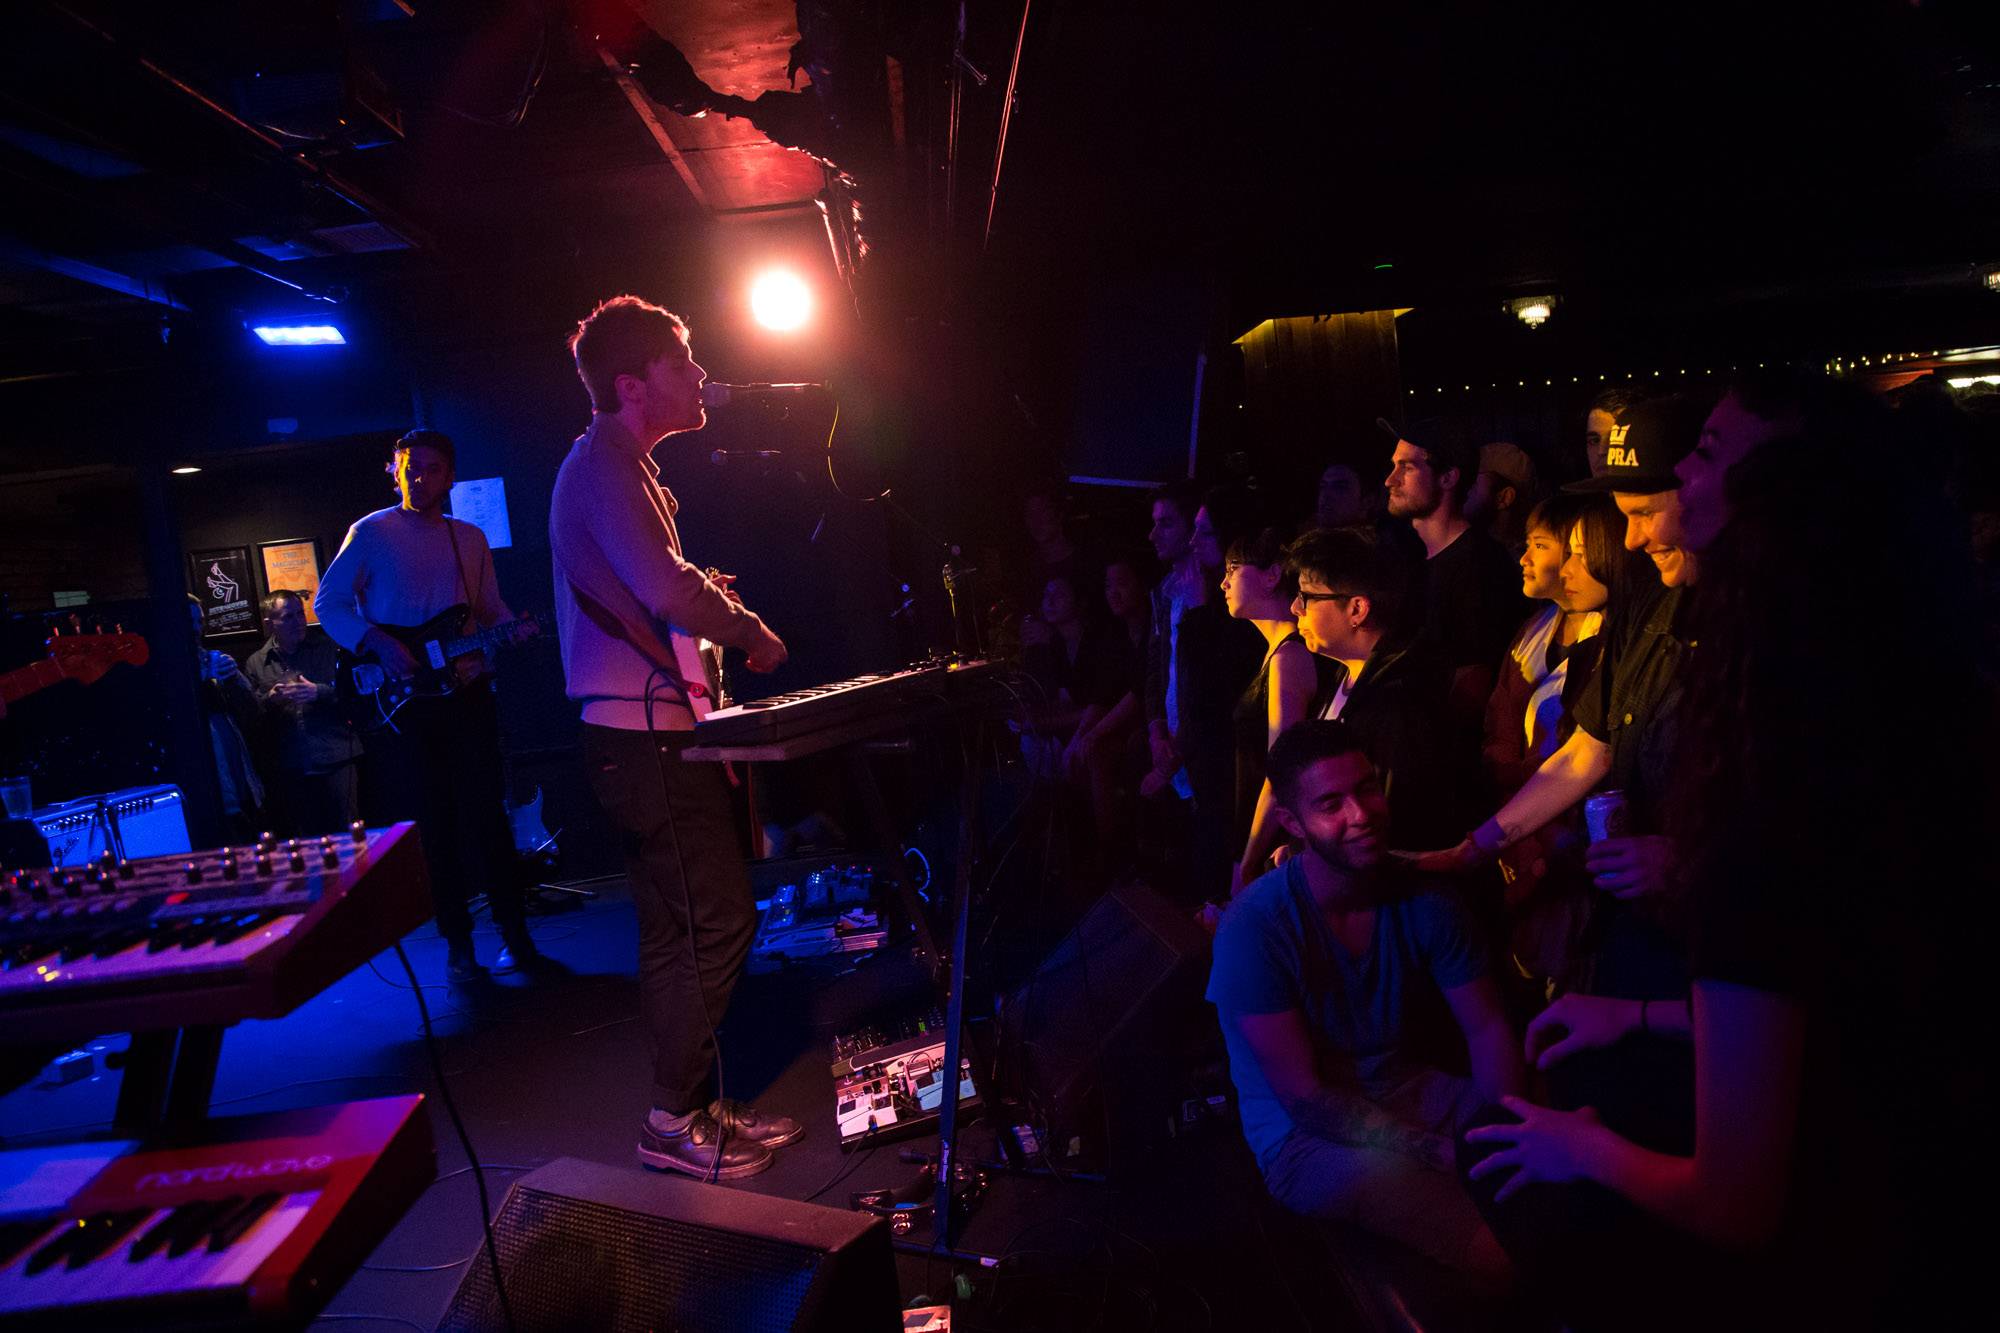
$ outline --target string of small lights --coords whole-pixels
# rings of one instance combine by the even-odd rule
[[[1719,367],[1659,369],[1599,373],[1595,375],[1551,375],[1516,378],[1515,388],[1571,386],[1645,384],[1655,380],[1701,379],[1736,373],[1747,367],[1743,363]],[[2000,362],[2000,346],[1886,353],[1875,356],[1844,356],[1827,359],[1822,365],[1827,374],[1844,375],[1862,371],[1876,372],[1922,362],[1930,363],[1993,359]],[[1415,399],[1507,388],[1504,380],[1462,383],[1455,389],[1450,384],[1408,388],[1405,396]],[[1749,364],[1761,370],[1775,363],[1760,361]]]

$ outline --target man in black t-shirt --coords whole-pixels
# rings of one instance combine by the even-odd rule
[[[1517,561],[1496,541],[1467,517],[1464,502],[1476,476],[1478,453],[1469,436],[1448,422],[1433,419],[1397,426],[1383,419],[1377,422],[1395,441],[1391,470],[1385,480],[1390,517],[1407,521],[1424,546],[1426,558],[1417,585],[1422,609],[1418,638],[1453,668],[1450,714],[1467,731],[1467,743],[1476,747],[1476,732],[1493,685],[1495,667],[1530,608],[1521,594]]]

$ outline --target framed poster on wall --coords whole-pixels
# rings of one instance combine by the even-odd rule
[[[266,594],[281,589],[298,592],[304,600],[307,624],[318,624],[312,603],[319,583],[321,568],[318,539],[290,539],[259,543]]]
[[[202,607],[202,635],[205,640],[258,633],[261,622],[248,547],[237,546],[189,552],[191,588]]]

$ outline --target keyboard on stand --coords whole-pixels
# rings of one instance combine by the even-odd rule
[[[243,847],[121,861],[108,853],[84,867],[0,873],[0,1025],[38,1040],[62,1040],[111,1031],[137,1031],[281,1016],[421,923],[430,913],[427,875],[413,824],[372,831],[357,826],[341,836],[282,841],[269,837]]]
[[[952,664],[930,664],[884,673],[874,673],[718,709],[695,725],[688,757],[784,761],[907,726],[914,718],[936,712],[950,712],[989,702],[1002,691],[1005,665],[994,661],[975,660]]]
[[[435,1177],[435,1151],[422,1096],[411,1095],[269,1114],[216,1119],[151,1141],[84,1142],[0,1151],[0,1329],[41,1328],[182,1330],[301,1325],[318,1311]]]

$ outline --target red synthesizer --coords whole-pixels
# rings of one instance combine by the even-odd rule
[[[421,1096],[410,1095],[283,1112],[214,1119],[148,1140],[95,1141],[0,1150],[0,1328],[193,1330],[303,1325],[318,1311],[435,1177],[435,1148]]]

